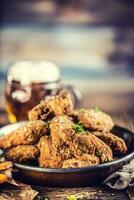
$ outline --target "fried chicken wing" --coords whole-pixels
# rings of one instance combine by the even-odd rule
[[[45,167],[58,168],[62,166],[62,161],[63,163],[61,156],[55,154],[57,153],[53,150],[53,148],[51,138],[52,137],[47,136],[43,136],[40,140],[38,146],[38,147],[40,150],[39,163],[40,167]]]
[[[99,156],[100,160],[100,162],[103,162],[108,161],[113,159],[113,157],[111,149],[102,141],[98,138],[92,134],[89,133],[89,134],[82,133],[76,134],[74,130],[73,129],[73,123],[68,117],[64,116],[56,116],[51,122],[50,127],[52,139],[52,144],[59,150],[57,151],[62,153],[61,154],[62,158],[64,155],[64,159],[68,159],[74,156],[75,157],[79,156],[83,153],[87,153],[91,155]]]
[[[111,150],[109,146],[108,146],[101,140],[94,135],[90,133],[89,134],[81,133],[82,134],[77,134],[77,140],[79,144],[79,149],[84,153],[85,153],[99,157],[101,163],[104,162],[111,161],[113,158],[112,150]]]
[[[40,149],[39,163],[40,167],[49,167],[50,165],[51,159],[52,161],[51,152],[52,149],[51,144],[51,138],[47,136],[43,136],[40,140],[38,145],[39,151]]]
[[[46,134],[47,134],[47,128],[45,126],[44,122],[40,120],[36,120],[38,121],[33,121],[29,122],[21,127],[17,129],[9,134],[2,137],[0,137],[0,148],[2,149],[6,149],[17,146],[18,145],[35,144],[39,141],[40,137]]]
[[[47,119],[55,116],[64,115],[70,115],[72,114],[73,106],[71,98],[68,92],[66,91],[61,91],[60,94],[47,100],[42,101],[39,105],[35,106],[29,113],[29,119],[32,120],[36,120],[40,119],[43,120],[47,120]]]
[[[5,156],[6,160],[7,160],[18,163],[25,163],[32,160],[36,160],[39,154],[39,149],[36,147],[32,145],[19,145],[16,147],[14,147],[10,149],[10,150],[5,153]]]
[[[52,140],[54,146],[57,147],[61,146],[66,143],[67,144],[69,144],[73,137],[75,133],[75,131],[73,129],[73,122],[68,118],[70,117],[64,116],[56,116],[58,117],[54,117],[50,124],[50,128],[51,132]]]
[[[73,122],[68,118],[70,117],[64,116],[58,116],[54,118],[53,119],[50,124],[51,135],[52,139],[52,144],[55,151],[56,152],[61,156],[63,160],[71,158],[76,155],[80,155],[81,153],[81,152],[78,147],[78,143],[75,140],[75,135],[76,135],[74,130],[73,129]]]
[[[108,132],[113,128],[114,124],[114,123],[111,117],[103,112],[99,110],[93,109],[87,110],[83,109],[79,109],[81,110],[74,111],[73,116],[74,114],[74,117],[78,118],[78,119],[82,124],[85,128],[88,128],[92,130],[96,130],[106,132]]]
[[[83,154],[80,156],[76,153],[75,153],[72,155],[71,154],[71,148],[66,147],[65,149],[63,148],[60,149],[60,147],[58,152],[54,149],[52,144],[51,137],[45,136],[43,136],[40,140],[39,145],[38,143],[39,150],[40,148],[40,152],[39,163],[40,167],[46,167],[57,168],[64,167],[62,168],[71,167],[79,167],[91,165],[98,164],[99,162],[99,158],[96,156],[92,155],[92,156],[88,154]],[[75,154],[76,158],[72,158],[72,156],[74,156],[74,154]],[[65,158],[71,158],[66,160],[65,159]],[[68,155],[67,153],[68,150]]]
[[[97,137],[103,141],[109,146],[110,146],[114,153],[117,154],[122,154],[126,153],[127,149],[127,147],[123,139],[122,139],[111,133],[96,132],[92,133]]]

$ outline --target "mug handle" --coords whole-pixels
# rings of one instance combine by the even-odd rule
[[[22,103],[24,103],[28,101],[30,99],[31,95],[31,88],[29,87],[24,87],[18,90],[13,91],[11,95],[12,99],[13,99]]]
[[[68,90],[71,94],[74,100],[74,107],[76,108],[80,108],[81,106],[82,101],[82,97],[81,93],[79,89],[72,85],[66,84],[65,83],[63,87]]]

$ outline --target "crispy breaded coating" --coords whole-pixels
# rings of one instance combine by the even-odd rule
[[[70,117],[63,115],[65,116],[58,116],[53,118],[50,124],[50,127],[52,139],[53,145],[56,147],[62,146],[64,143],[69,144],[70,140],[71,142],[73,137],[74,137],[75,131],[73,129],[73,122],[68,118]]]
[[[46,120],[55,116],[66,115],[70,115],[72,114],[73,106],[72,101],[70,95],[67,91],[63,91],[59,93],[60,94],[47,100],[41,101],[41,103],[33,108],[29,113],[29,120],[36,120],[40,119],[42,120]]]
[[[55,154],[57,153],[53,150],[53,148],[51,138],[52,137],[47,136],[43,136],[40,140],[38,146],[38,147],[40,151],[39,162],[39,166],[41,167],[45,167],[58,168],[62,166],[62,160],[61,156]]]
[[[51,138],[47,136],[43,136],[40,140],[38,146],[38,147],[40,151],[39,162],[39,166],[42,167],[48,167],[50,166],[51,156],[51,148],[52,150],[51,143]]]
[[[66,159],[73,158],[71,157],[76,156],[81,154],[81,152],[78,147],[78,144],[75,140],[76,133],[75,132],[73,129],[73,123],[68,116],[58,116],[54,118],[53,119],[50,124],[51,135],[52,139],[52,143],[54,151],[58,153],[57,154],[61,156],[63,160]]]
[[[123,139],[122,139],[115,135],[111,133],[95,132],[93,132],[93,134],[104,142],[109,146],[110,146],[114,153],[116,154],[119,153],[117,154],[122,154],[126,153],[127,149],[127,147]]]
[[[82,161],[83,161],[93,164],[99,164],[99,158],[96,156],[84,153],[85,154],[83,154],[78,158]]]
[[[93,109],[88,110],[84,109],[79,109],[81,110],[74,111],[73,115],[78,118],[78,119],[82,124],[85,128],[88,128],[92,130],[96,130],[106,132],[108,132],[113,128],[114,124],[114,123],[111,117],[103,112],[99,110]]]
[[[66,160],[63,162],[62,168],[71,168],[82,167],[89,166],[97,164],[99,164],[99,160],[98,157],[89,155],[90,154],[83,154],[82,156],[78,158],[74,158]]]
[[[10,150],[5,153],[5,156],[6,160],[9,160],[16,163],[25,163],[32,160],[36,160],[39,154],[39,149],[36,147],[32,145],[19,145],[16,147],[14,147],[10,149]]]
[[[75,141],[69,140],[67,138],[64,138],[64,137],[60,139],[63,139],[64,144],[62,143],[62,140],[60,140],[60,143],[58,142],[58,146],[57,146],[57,143],[54,142],[54,144],[53,144],[50,136],[44,136],[40,140],[38,145],[38,147],[40,149],[39,165],[40,165],[40,167],[51,167],[51,168],[60,168],[60,167],[66,167],[70,165],[70,167],[72,167],[72,165],[74,165],[74,162],[72,163],[72,161],[77,161],[77,162],[75,162],[76,163],[78,164],[73,167],[80,167],[80,165],[87,166],[88,165],[98,164],[99,163],[99,158],[97,156],[94,156],[95,155],[83,154],[83,152],[82,152],[83,150],[82,151],[79,151],[78,147],[80,147],[78,146],[78,143],[75,142]],[[55,119],[57,121],[59,119],[58,123],[60,121],[61,124],[61,117],[56,117],[56,119]],[[66,119],[63,116],[62,119],[64,119],[64,120],[69,120],[69,119]],[[66,162],[64,160],[66,159],[67,161]],[[67,139],[67,143],[66,143],[66,139]],[[64,125],[67,125],[64,123]],[[56,139],[58,136],[56,136]],[[70,164],[70,162],[73,164]],[[59,134],[61,133],[59,132]],[[68,122],[68,121],[65,121]],[[53,127],[54,128],[55,126]],[[64,139],[65,139],[65,142]],[[55,145],[56,144],[56,146]]]
[[[74,158],[70,158],[72,159],[65,160],[63,163],[62,168],[76,168],[85,167],[89,165],[88,162],[82,161],[78,159]]]
[[[77,141],[79,144],[79,150],[80,148],[82,152],[85,153],[99,157],[101,163],[104,162],[110,161],[113,160],[113,156],[112,151],[109,146],[108,146],[101,140],[94,135],[90,133],[86,134],[84,133],[80,133],[82,134],[77,134],[76,137],[77,137]]]
[[[22,126],[14,131],[13,131],[9,134],[2,137],[0,137],[0,148],[3,149],[8,149],[12,147],[14,147],[18,145],[22,145],[35,144],[39,141],[40,137],[46,134],[47,132],[47,128],[45,126],[44,122],[40,120],[36,120],[38,121],[32,121],[27,123],[27,124]]]
[[[89,133],[88,135],[84,133],[82,133],[76,134],[74,130],[73,129],[73,122],[66,116],[56,116],[51,122],[50,127],[52,139],[52,143],[56,150],[60,153],[63,158],[64,159],[68,159],[72,157],[76,157],[81,155],[82,153],[86,153],[100,157],[99,158],[101,163],[102,162],[109,161],[113,159],[113,157],[111,149],[102,141],[92,134]]]

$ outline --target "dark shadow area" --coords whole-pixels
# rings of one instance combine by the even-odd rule
[[[53,23],[58,23],[63,22],[61,23],[67,22],[65,18],[69,18],[67,21],[72,24],[69,14],[71,16],[73,11],[74,14],[75,12],[75,16],[78,16],[79,20],[77,18],[72,20],[75,21],[75,19],[78,24],[82,22],[87,25],[114,25],[118,26],[127,25],[134,25],[134,14],[133,9],[134,5],[134,1],[130,0],[115,0],[111,1],[101,0],[101,4],[99,0],[62,0],[48,1],[44,0],[44,1],[40,0],[36,1],[37,0],[16,0],[12,1],[8,0],[2,0],[0,10],[1,15],[2,23],[12,23],[16,22],[23,23],[32,23],[34,20],[34,23],[46,23],[44,24]],[[84,20],[80,20],[83,19],[83,15],[81,13],[85,12],[86,16]]]

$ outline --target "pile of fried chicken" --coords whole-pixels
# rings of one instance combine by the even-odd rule
[[[73,104],[70,95],[67,91],[62,91],[58,95],[47,100],[43,100],[40,104],[34,107],[29,113],[29,120],[26,125],[24,125],[11,133],[0,138],[0,148],[4,150],[5,159],[17,163],[24,163],[26,164],[32,161],[37,161],[40,167],[51,168],[71,168],[89,166],[114,160],[114,155],[121,155],[126,153],[127,149],[125,142],[120,138],[113,134],[111,131],[114,125],[112,118],[97,108],[91,109],[85,109],[73,110]]]

